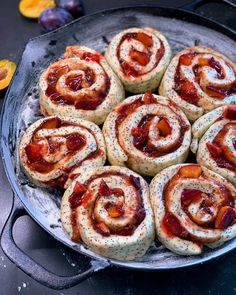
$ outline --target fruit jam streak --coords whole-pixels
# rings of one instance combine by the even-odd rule
[[[47,152],[52,153],[52,154],[60,150],[60,144],[54,141],[51,137],[47,138],[48,144],[49,149],[45,151],[44,146],[38,143],[39,137],[38,139],[37,133],[39,130],[46,129],[53,129],[70,126],[74,126],[86,129],[94,136],[96,142],[98,147],[98,143],[95,134],[89,129],[81,125],[75,124],[68,122],[62,120],[58,118],[49,118],[51,119],[46,119],[35,129],[30,142],[25,148],[26,156],[27,154],[28,164],[32,171],[44,174],[51,172],[55,167],[58,163],[52,163],[45,161],[43,157],[44,157]],[[63,174],[59,177],[44,183],[51,187],[59,187],[63,188],[65,184],[69,177],[72,179],[78,175],[71,174],[72,171],[81,165],[83,161],[95,158],[101,155],[102,151],[98,148],[91,153],[84,159],[78,163],[71,167],[63,169]],[[83,136],[76,132],[66,136],[66,143],[67,153],[63,156],[67,158],[67,161],[83,148],[86,144],[86,140]]]
[[[152,68],[146,72],[143,72],[137,68],[146,66],[150,61],[150,58],[152,53],[149,49],[153,46],[153,42],[152,37],[146,34],[141,32],[142,33],[128,33],[123,36],[122,37],[120,42],[117,48],[117,57],[119,61],[120,65],[125,76],[129,76],[138,77],[149,73],[155,69],[159,63],[165,52],[164,46],[162,41],[159,38],[160,46],[156,53],[155,58],[155,62]],[[120,56],[120,49],[122,45],[123,42],[127,40],[128,42],[132,41],[132,39],[136,40],[140,42],[144,45],[145,49],[145,51],[143,52],[139,51],[132,47],[132,48],[129,53],[130,59],[138,65],[138,67],[134,66],[132,66]]]
[[[153,157],[160,157],[167,154],[171,153],[177,150],[181,145],[183,141],[185,133],[189,128],[185,123],[180,116],[176,114],[181,129],[180,132],[180,136],[178,140],[171,146],[165,150],[161,151],[150,143],[149,144],[148,138],[149,128],[151,121],[155,116],[154,114],[150,114],[143,117],[139,123],[137,127],[132,129],[133,143],[135,147],[139,150],[143,152],[148,156]],[[157,101],[153,95],[149,93],[146,93],[143,98],[140,97],[128,105],[122,106],[118,111],[119,114],[116,120],[116,135],[119,142],[119,134],[118,130],[120,125],[125,119],[125,118],[131,114],[139,107],[143,105],[148,104],[157,103]],[[170,127],[168,119],[164,117],[160,117],[160,119],[157,127],[159,131],[160,136],[165,137],[171,134],[172,129]],[[171,112],[175,112],[172,109]]]
[[[56,68],[51,69],[47,77],[47,88],[45,93],[50,98],[53,103],[63,105],[74,105],[75,109],[90,110],[95,110],[104,100],[107,96],[110,90],[110,79],[103,67],[99,64],[103,68],[103,72],[105,83],[101,89],[97,89],[91,90],[92,94],[88,94],[79,92],[80,89],[90,88],[94,84],[96,80],[96,75],[93,70],[88,67],[81,68],[80,71],[84,71],[84,78],[82,74],[73,74],[66,78],[65,83],[69,90],[75,94],[78,92],[76,96],[74,95],[72,96],[68,94],[66,95],[61,95],[57,90],[57,83],[61,76],[69,73],[71,69],[67,65],[62,67]],[[88,60],[99,63],[98,59],[90,58],[89,55],[84,55],[84,60]]]
[[[93,207],[97,201],[98,203],[100,198],[105,196],[108,197],[112,195],[117,197],[124,196],[124,192],[119,188],[115,188],[111,189],[103,179],[107,177],[118,176],[125,180],[128,186],[133,186],[136,191],[136,204],[134,214],[130,223],[123,227],[115,226],[111,228],[106,224],[97,220],[95,214],[91,213],[90,219],[94,230],[104,236],[116,235],[127,236],[131,236],[144,219],[146,215],[142,199],[142,190],[139,178],[132,175],[128,176],[118,172],[104,172],[102,173],[91,177],[83,184],[79,184],[79,188],[75,187],[73,192],[69,199],[70,205],[72,211],[71,215],[71,219],[73,227],[73,231],[76,237],[78,231],[75,220],[76,218],[76,209],[78,206],[85,205],[89,202],[89,191],[88,187],[97,179],[101,179],[95,202],[94,201]],[[114,218],[114,223],[116,218],[121,218],[125,213],[125,202],[117,204],[111,203],[107,204],[105,208],[107,211],[110,218]],[[94,212],[94,208],[90,211]]]
[[[236,215],[234,207],[236,205],[233,197],[229,190],[222,184],[216,183],[219,189],[219,193],[222,197],[223,200],[218,206],[215,201],[214,195],[202,191],[198,189],[194,189],[184,188],[181,194],[181,205],[182,209],[188,217],[190,221],[188,222],[185,218],[185,223],[189,223],[189,227],[193,223],[202,228],[202,230],[207,229],[207,230],[222,229],[226,228],[234,222]],[[163,198],[165,205],[165,215],[162,221],[162,229],[169,238],[177,237],[202,244],[203,243],[208,241],[204,238],[201,240],[188,232],[188,229],[182,226],[180,221],[173,213],[169,211],[168,199],[168,195],[173,188],[176,181],[178,184],[181,178],[207,178],[202,171],[200,166],[192,164],[181,167],[177,173],[166,184],[163,191]],[[203,224],[201,220],[197,221],[196,216],[194,220],[189,211],[189,206],[194,204],[199,205],[199,212],[212,216]],[[218,211],[217,215],[216,217],[211,209],[215,207]],[[212,179],[208,180],[212,182]]]
[[[211,156],[216,163],[218,167],[227,169],[235,173],[236,175],[236,167],[234,161],[235,160],[231,158],[231,154],[227,155],[227,149],[226,151],[221,147],[224,142],[225,135],[227,134],[228,130],[232,129],[236,131],[236,120],[235,122],[229,123],[225,125],[224,126],[219,132],[211,143],[210,142],[206,143],[207,148]],[[236,148],[235,139],[231,139],[234,140],[233,145],[236,150]]]
[[[192,70],[195,77],[194,82],[182,77],[181,72],[181,67],[184,66],[188,67],[192,65],[193,59],[200,55],[204,53],[189,52],[191,53],[184,54],[180,56],[178,64],[174,78],[175,85],[174,86],[174,90],[178,93],[181,98],[191,104],[198,106],[199,100],[200,99],[197,88],[194,84],[195,81],[200,87],[200,83],[202,72],[203,67],[208,67],[215,70],[216,74],[215,78],[221,80],[225,79],[225,72],[219,62],[214,59],[214,57],[208,58],[204,58],[198,57],[198,64],[194,65]],[[209,96],[215,99],[222,100],[226,97],[236,93],[236,80],[232,85],[225,85],[225,87],[217,87],[213,85],[208,85],[204,87],[203,92]]]

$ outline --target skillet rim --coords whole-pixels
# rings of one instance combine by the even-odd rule
[[[213,30],[225,35],[235,41],[236,41],[236,33],[235,31],[220,23],[191,11],[186,10],[184,8],[177,8],[149,5],[138,5],[136,6],[129,6],[112,8],[98,11],[94,13],[86,15],[67,24],[66,25],[51,32],[31,38],[26,44],[23,49],[14,76],[6,93],[2,107],[1,114],[1,128],[0,132],[1,140],[1,155],[4,169],[9,183],[13,191],[14,197],[17,195],[22,203],[29,216],[43,229],[52,236],[52,237],[66,246],[92,259],[109,262],[113,266],[136,270],[155,271],[164,271],[181,269],[205,263],[221,256],[231,251],[236,248],[236,241],[223,247],[216,253],[213,252],[208,256],[204,258],[200,258],[196,261],[184,264],[180,266],[164,267],[154,267],[148,262],[143,266],[141,267],[137,265],[129,265],[129,261],[125,262],[106,258],[99,256],[95,253],[93,254],[85,253],[85,251],[78,249],[69,244],[65,241],[59,238],[44,225],[37,216],[37,212],[24,196],[24,194],[20,191],[18,182],[14,171],[14,167],[10,165],[11,161],[11,156],[10,151],[7,147],[9,146],[8,137],[11,132],[9,126],[7,126],[7,120],[3,120],[8,113],[7,111],[9,107],[10,94],[20,67],[23,62],[24,55],[27,51],[27,47],[41,39],[46,39],[50,36],[55,38],[56,34],[77,23],[83,23],[83,21],[104,14],[104,16],[112,14],[123,10],[135,10],[141,12],[145,9],[156,9],[153,13],[157,16],[162,17],[178,19],[188,23],[192,23],[206,27],[206,23]],[[187,21],[184,17],[190,18]],[[162,13],[164,10],[164,16]],[[191,17],[195,17],[192,20]]]

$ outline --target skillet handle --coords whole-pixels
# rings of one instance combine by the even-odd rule
[[[229,0],[193,0],[195,1],[191,1],[191,2],[184,5],[180,6],[181,9],[187,10],[193,12],[199,7],[205,4],[212,2],[217,2],[226,4],[234,8],[236,8],[236,3],[233,2]]]
[[[60,290],[69,288],[85,280],[95,273],[110,266],[109,262],[97,260],[90,260],[90,267],[85,271],[81,273],[77,274],[73,276],[63,276],[57,275],[51,272],[39,264],[18,247],[15,242],[13,236],[13,226],[17,219],[27,213],[23,207],[20,203],[20,201],[16,201],[16,198],[14,198],[14,203],[11,212],[5,225],[2,231],[1,238],[1,245],[2,249],[8,258],[20,268],[24,272],[35,280],[44,285],[50,288]]]

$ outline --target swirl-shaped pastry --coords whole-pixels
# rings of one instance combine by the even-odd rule
[[[236,236],[236,207],[235,203],[236,197],[236,190],[233,185],[221,176],[202,166],[195,164],[183,164],[169,167],[164,170],[153,179],[150,188],[152,207],[155,215],[156,231],[158,239],[170,250],[181,255],[196,255],[202,253],[202,246],[206,245],[212,248],[217,247]]]
[[[75,177],[88,170],[91,170],[104,165],[106,158],[106,151],[105,144],[102,132],[97,125],[91,122],[79,119],[54,116],[38,120],[29,127],[22,136],[19,147],[20,161],[24,171],[31,181],[37,185],[47,187],[56,187],[67,188],[68,186]]]
[[[236,65],[230,60],[223,55],[209,48],[201,46],[195,46],[197,47],[188,48],[182,51],[173,58],[165,73],[159,88],[159,94],[167,97],[174,101],[186,114],[190,121],[194,121],[199,118],[202,114],[210,111],[220,106],[236,103]]]
[[[171,59],[171,49],[165,37],[158,31],[151,28],[130,28],[123,31],[116,35],[111,41],[105,53],[105,57],[112,68],[124,84],[126,90],[133,93],[142,93],[148,90],[152,91],[157,88],[166,69]]]
[[[193,138],[191,145],[191,149],[195,154],[197,151],[197,162],[202,165],[212,170],[226,178],[236,186],[236,105],[231,105],[218,108],[206,114],[200,118],[194,123],[192,128]]]
[[[77,117],[91,121],[97,124],[102,124],[108,114],[119,102],[125,98],[123,86],[117,77],[108,65],[103,56],[99,53],[89,48],[82,46],[68,46],[63,59],[57,61],[48,67],[42,74],[39,81],[40,105],[42,114],[46,116],[51,115],[72,116]]]
[[[108,160],[112,165],[127,166],[133,170],[145,175],[153,176],[163,169],[171,165],[184,162],[188,154],[191,138],[191,130],[189,122],[183,112],[171,101],[161,96],[153,95],[150,91],[145,94],[132,96],[128,98],[116,107],[114,111],[110,113],[105,122],[103,128],[104,137],[107,145]]]
[[[127,168],[112,166],[107,167],[99,167],[98,169],[81,174],[66,191],[62,199],[61,206],[61,218],[63,226],[73,240],[77,241],[81,240],[86,244],[95,252],[103,256],[119,260],[132,260],[145,254],[154,238],[154,220],[149,198],[149,190],[148,185],[142,177]]]

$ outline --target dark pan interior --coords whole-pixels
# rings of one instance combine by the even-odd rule
[[[20,198],[30,215],[45,229],[54,237],[68,246],[84,254],[102,259],[84,246],[71,241],[62,229],[60,219],[60,199],[63,192],[38,188],[31,184],[20,170],[17,150],[19,139],[23,131],[33,122],[40,118],[38,99],[38,93],[37,84],[40,73],[51,63],[62,55],[67,45],[78,44],[87,46],[103,52],[112,36],[125,28],[150,26],[158,29],[168,38],[174,54],[183,48],[199,44],[211,47],[223,53],[236,62],[235,50],[236,46],[236,37],[232,32],[223,27],[196,15],[182,11],[168,8],[139,7],[135,8],[116,9],[84,17],[61,29],[34,39],[27,44],[13,81],[7,95],[3,109],[2,118],[2,156],[9,180],[15,193]],[[217,250],[211,250],[206,248],[203,254],[199,256],[182,257],[174,254],[167,250],[157,242],[149,250],[145,256],[135,261],[125,263],[112,260],[112,263],[121,266],[148,270],[178,268],[204,262],[231,250],[236,247],[236,240],[232,240]]]

